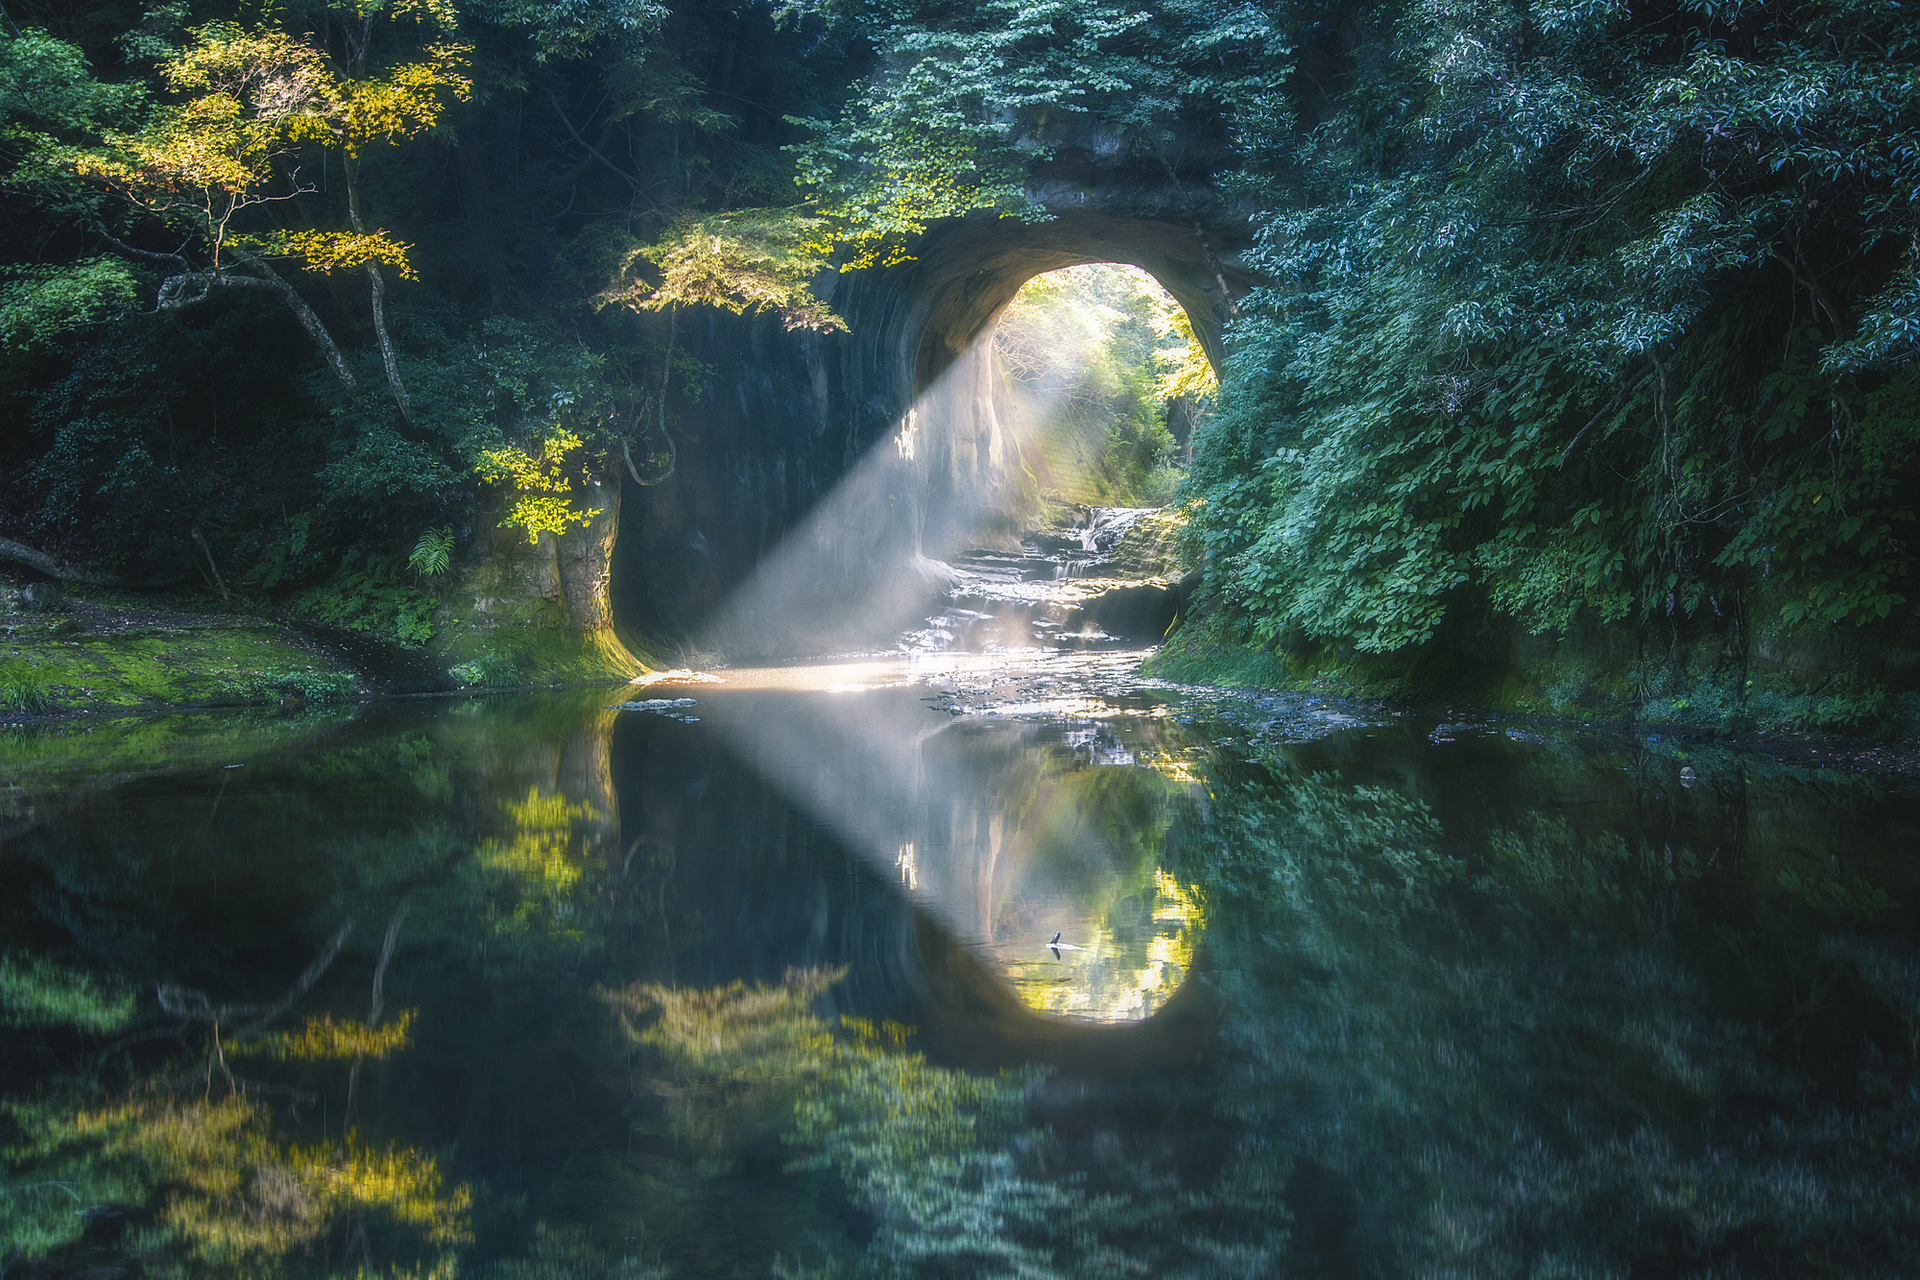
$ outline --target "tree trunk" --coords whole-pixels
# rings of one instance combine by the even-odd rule
[[[378,346],[387,380],[403,419],[412,424],[410,398],[402,381],[395,352],[389,335],[384,312],[385,290],[384,276],[377,262],[370,260],[365,264],[371,286],[371,312]],[[343,151],[343,168],[347,190],[350,225],[357,236],[366,234],[360,206],[358,157],[349,148]]]
[[[590,478],[591,493],[584,495],[587,505],[600,510],[584,527],[567,530],[556,538],[556,566],[565,610],[570,623],[587,633],[612,626],[609,591],[612,553],[618,529],[621,493],[618,475]]]
[[[186,575],[182,573],[171,578],[136,582],[116,575],[96,573],[64,564],[44,552],[10,539],[0,537],[0,558],[23,564],[55,580],[83,585],[139,589],[168,586],[181,581]]]

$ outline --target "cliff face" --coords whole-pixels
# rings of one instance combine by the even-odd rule
[[[1253,283],[1237,256],[1248,244],[1246,220],[1206,184],[1169,179],[1188,164],[1132,161],[1125,138],[1056,131],[1048,140],[1054,158],[1034,172],[1031,191],[1053,216],[1046,222],[979,216],[935,226],[900,266],[822,278],[817,288],[851,326],[846,334],[786,333],[771,317],[743,319],[717,312],[681,313],[681,343],[709,374],[670,402],[680,463],[669,481],[644,488],[627,482],[612,570],[614,616],[636,632],[739,656],[792,653],[877,638],[911,615],[940,577],[937,562],[975,534],[1018,525],[1037,494],[1019,442],[996,409],[997,378],[984,339],[1020,287],[1036,274],[1089,262],[1125,262],[1150,272],[1187,309],[1206,348],[1217,355],[1230,303]]]

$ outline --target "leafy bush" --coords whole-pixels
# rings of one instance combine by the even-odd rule
[[[434,634],[431,618],[439,605],[434,598],[406,584],[367,572],[355,571],[295,595],[290,608],[298,616],[361,631],[414,647],[424,645]]]
[[[322,703],[347,700],[355,693],[355,682],[351,677],[341,674],[304,671],[269,671],[244,673],[220,679],[218,687],[223,695],[245,702],[273,701],[290,696],[309,702]]]
[[[1895,141],[1919,114],[1914,27],[1881,7],[1840,0],[1812,27],[1790,10],[1743,10],[1737,42],[1688,7],[1671,10],[1669,44],[1646,43],[1640,9],[1408,5],[1374,11],[1386,57],[1356,65],[1353,88],[1303,143],[1260,153],[1244,180],[1268,208],[1255,259],[1270,282],[1243,303],[1218,413],[1201,435],[1191,485],[1210,581],[1266,642],[1300,636],[1378,653],[1416,646],[1505,617],[1536,634],[1588,621],[1722,624],[1763,580],[1778,590],[1783,621],[1867,624],[1910,610],[1917,418],[1913,254],[1883,209],[1909,210],[1919,156]]]
[[[22,662],[12,662],[0,668],[0,705],[12,710],[35,714],[40,714],[52,710],[55,704],[48,690],[46,678],[36,669]]]
[[[464,685],[482,687],[512,687],[523,683],[524,678],[518,662],[510,657],[489,653],[451,668],[451,674]]]
[[[0,956],[0,1023],[21,1026],[70,1026],[96,1034],[111,1034],[133,1021],[136,1001],[130,991],[105,991],[90,978],[37,958],[24,958],[19,962]]]

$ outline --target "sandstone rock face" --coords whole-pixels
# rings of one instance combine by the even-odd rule
[[[725,651],[780,652],[795,621],[830,611],[862,618],[868,631],[890,610],[910,617],[924,594],[897,589],[914,557],[947,560],[972,534],[1002,524],[1015,541],[1025,505],[1038,498],[1020,441],[995,403],[999,382],[982,341],[1019,288],[1037,273],[1089,262],[1126,262],[1152,273],[1186,308],[1204,345],[1216,354],[1233,299],[1253,283],[1237,256],[1249,243],[1247,220],[1201,178],[1174,181],[1169,173],[1204,173],[1211,153],[1198,141],[1172,157],[1172,169],[1118,137],[1073,132],[1046,134],[1055,158],[1033,174],[1031,190],[1054,216],[1037,224],[982,215],[935,226],[901,266],[822,278],[815,286],[852,327],[847,334],[785,333],[776,320],[689,311],[679,317],[682,347],[709,372],[693,387],[674,386],[668,407],[680,459],[675,475],[658,486],[628,486],[612,563],[612,597],[621,621],[657,635],[701,639]]]
[[[573,500],[577,508],[599,510],[590,522],[559,535],[543,532],[531,543],[523,530],[495,523],[481,531],[482,560],[464,576],[463,590],[470,595],[475,614],[521,625],[567,625],[581,632],[594,632],[613,626],[610,597],[611,561],[619,528],[622,489],[615,478],[593,479]]]
[[[576,495],[576,504],[584,502],[586,509],[598,509],[598,513],[586,526],[571,528],[556,538],[546,534],[555,544],[556,575],[561,604],[571,625],[585,632],[599,631],[612,626],[610,591],[612,556],[618,531],[622,489],[617,478],[590,480],[585,494]]]

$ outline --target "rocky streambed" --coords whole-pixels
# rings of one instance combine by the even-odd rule
[[[1073,507],[1010,549],[970,548],[955,557],[943,608],[901,639],[909,652],[995,652],[1028,649],[1111,649],[1158,642],[1170,628],[1199,576],[1183,574],[1173,551],[1179,517],[1161,508]]]

